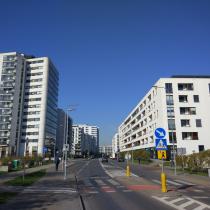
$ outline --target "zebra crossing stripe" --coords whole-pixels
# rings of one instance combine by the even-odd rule
[[[181,180],[174,180],[177,182],[187,185],[195,185],[195,184]]]
[[[106,180],[113,185],[115,186],[119,186],[120,184],[114,180],[112,179],[111,179]]]
[[[173,185],[179,186],[182,185],[176,182],[170,181],[172,180],[167,180],[167,183],[169,183]]]
[[[106,184],[105,185],[104,181],[97,179],[93,180],[100,186],[105,186]]]
[[[160,184],[162,183],[158,180],[152,179],[152,181],[158,184]]]
[[[193,210],[210,209],[210,206],[207,205],[203,203],[188,197],[182,196],[184,197],[178,198],[175,197],[173,200],[173,197],[165,196],[163,197],[153,196],[151,197],[161,202],[178,210],[186,210],[186,208],[194,207],[193,208]],[[186,201],[186,202],[183,201],[187,200]]]

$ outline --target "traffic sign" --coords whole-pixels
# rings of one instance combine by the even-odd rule
[[[158,159],[166,159],[167,158],[166,151],[167,150],[159,150],[158,153]]]
[[[156,138],[161,139],[162,139],[166,136],[166,132],[164,128],[158,128],[155,130],[155,134]]]
[[[43,153],[46,153],[48,151],[47,147],[43,147]]]
[[[69,151],[69,144],[64,144],[63,147],[63,151]]]
[[[131,158],[131,154],[129,152],[125,154],[125,158],[126,160],[130,160]]]
[[[156,139],[156,150],[168,150],[167,146],[167,142],[166,139]]]

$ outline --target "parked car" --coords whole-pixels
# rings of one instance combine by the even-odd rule
[[[118,162],[124,162],[126,160],[122,157],[119,157],[118,160]]]
[[[104,156],[102,158],[102,162],[108,162],[108,157]]]

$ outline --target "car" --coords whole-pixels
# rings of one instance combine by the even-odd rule
[[[108,162],[108,157],[104,156],[103,158],[102,156],[102,162]]]
[[[126,160],[122,157],[119,157],[118,160],[118,162],[124,162]]]

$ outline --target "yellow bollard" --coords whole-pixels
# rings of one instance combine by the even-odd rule
[[[166,174],[165,173],[161,173],[161,182],[162,188],[162,192],[167,192],[166,179]]]
[[[126,176],[129,177],[130,175],[130,169],[129,165],[127,165],[126,170]]]

